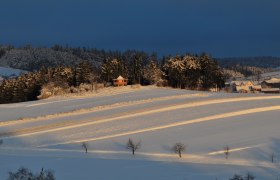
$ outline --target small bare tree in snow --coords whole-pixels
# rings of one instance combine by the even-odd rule
[[[227,160],[228,158],[230,153],[230,149],[228,145],[224,147],[224,153]]]
[[[275,154],[273,152],[270,156],[272,164],[273,163],[274,163],[275,158]]]
[[[182,152],[185,151],[186,148],[184,144],[180,143],[176,143],[173,147],[174,152],[178,154],[181,159],[182,156]]]
[[[127,143],[127,146],[126,146],[128,150],[131,150],[133,155],[135,154],[135,151],[139,149],[141,145],[141,141],[140,141],[137,143],[133,142],[133,141],[130,137]]]
[[[85,151],[86,154],[88,151],[88,146],[87,142],[83,142],[82,145],[82,147]]]

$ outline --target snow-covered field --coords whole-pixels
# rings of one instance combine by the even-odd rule
[[[158,88],[150,86],[137,89],[117,88],[109,93],[101,93],[97,96],[63,97],[30,102],[0,105],[0,135],[3,140],[0,150],[1,167],[0,172],[1,179],[5,179],[9,170],[15,170],[21,166],[27,167],[38,172],[42,167],[53,169],[58,180],[101,179],[173,179],[177,180],[228,179],[235,174],[240,174],[244,175],[249,172],[259,179],[277,179],[280,175],[280,129],[280,96],[264,94],[234,94],[212,93],[164,88]],[[126,148],[126,143],[130,137],[137,142],[141,140],[141,147],[134,156]],[[172,151],[172,147],[177,141],[186,145],[186,149],[181,159]],[[230,148],[230,154],[227,160],[224,154],[223,149],[227,144]],[[88,142],[89,152],[85,153],[81,146],[82,142]],[[271,154],[274,154],[275,163],[271,163]]]

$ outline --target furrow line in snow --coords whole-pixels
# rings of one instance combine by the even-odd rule
[[[239,111],[232,112],[209,116],[200,118],[182,121],[181,122],[173,123],[165,125],[142,129],[115,134],[98,137],[82,139],[78,140],[74,140],[58,143],[51,144],[47,144],[39,146],[37,147],[45,147],[65,144],[78,143],[90,141],[95,141],[108,139],[131,135],[133,134],[137,134],[147,132],[156,131],[165,129],[170,128],[187,125],[198,123],[206,122],[216,120],[232,117],[237,116],[245,115],[249,114],[265,112],[270,111],[280,110],[280,106],[270,106],[268,107],[256,108]]]
[[[0,122],[0,127],[5,126],[17,124],[21,123],[34,122],[45,120],[51,118],[57,118],[83,114],[101,111],[114,109],[116,108],[125,107],[133,105],[138,105],[153,102],[168,100],[184,98],[199,97],[209,96],[206,94],[198,93],[200,94],[190,94],[176,95],[161,97],[155,98],[151,98],[139,100],[122,102],[112,104],[108,105],[99,106],[91,108],[74,110],[74,111],[65,112],[40,116],[32,118],[23,118],[19,120],[14,120],[4,121]]]
[[[272,98],[279,97],[280,99],[280,96],[270,96],[266,97],[258,97],[227,99],[212,100],[200,102],[183,104],[175,105],[167,107],[153,109],[151,110],[147,109],[143,109],[139,111],[133,112],[128,112],[120,114],[114,117],[102,119],[102,118],[97,119],[75,120],[68,121],[56,123],[34,127],[18,130],[17,131],[0,133],[0,137],[21,136],[25,136],[45,133],[58,131],[82,127],[96,124],[105,123],[112,121],[120,120],[128,118],[136,117],[141,116],[164,112],[167,111],[171,111],[186,108],[196,107],[199,106],[215,104],[221,103],[236,102],[240,101],[257,100],[271,99]],[[261,108],[256,108],[259,109],[263,109]]]

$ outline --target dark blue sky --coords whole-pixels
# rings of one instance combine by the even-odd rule
[[[172,54],[189,52],[193,53],[197,53],[205,51],[217,57],[234,56],[254,56],[265,55],[280,56],[280,0],[18,0],[17,0],[0,0],[0,44],[6,44],[21,45],[30,44],[36,46],[49,46],[56,43],[64,45],[92,47],[116,50],[133,49],[144,50],[150,52],[154,51],[161,55],[166,54]]]

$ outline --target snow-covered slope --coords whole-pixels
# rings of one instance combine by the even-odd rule
[[[4,67],[0,67],[0,76],[10,77],[11,76],[17,76],[21,74],[22,73],[27,72],[22,70],[12,68]]]
[[[235,174],[244,174],[250,172],[259,179],[276,179],[279,175],[279,163],[280,133],[279,129],[280,101],[280,95],[206,93],[202,92],[150,87],[143,87],[139,89],[129,89],[118,88],[110,94],[96,96],[65,98],[56,98],[38,101],[4,105],[0,105],[0,135],[4,142],[1,146],[0,157],[2,159],[0,177],[6,177],[9,170],[14,170],[21,166],[29,167],[35,171],[39,171],[41,167],[54,169],[57,179],[75,180],[80,179],[208,179],[228,179]],[[126,148],[126,142],[130,138],[137,142],[141,140],[141,146],[134,157]],[[172,151],[172,147],[177,141],[186,145],[186,149],[181,159]],[[227,144],[230,148],[229,159],[225,159],[223,149]],[[84,141],[88,144],[89,152],[85,153],[81,146]],[[271,154],[274,154],[275,163],[271,163]]]

